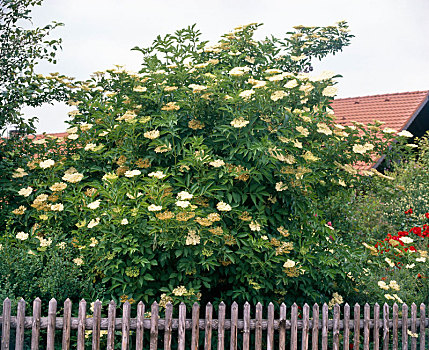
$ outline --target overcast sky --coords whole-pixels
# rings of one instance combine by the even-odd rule
[[[340,20],[345,20],[350,24],[351,33],[355,35],[350,46],[334,56],[330,56],[320,63],[314,62],[315,71],[332,70],[344,76],[340,80],[338,97],[349,97],[429,89],[429,43],[428,36],[429,0],[264,0],[151,0],[45,0],[42,6],[33,10],[33,21],[38,27],[52,21],[64,22],[65,26],[56,30],[54,36],[63,38],[62,51],[58,53],[58,65],[39,65],[39,73],[58,72],[84,80],[94,71],[111,68],[115,64],[125,65],[127,69],[138,71],[141,63],[142,53],[129,50],[134,46],[147,47],[158,34],[166,34],[195,23],[202,33],[205,40],[217,41],[220,36],[238,25],[254,22],[264,23],[255,36],[259,39],[271,34],[281,37],[295,25],[323,26],[331,25]],[[39,116],[38,132],[58,132],[65,131],[68,107],[62,104],[34,109],[24,109],[25,116]]]

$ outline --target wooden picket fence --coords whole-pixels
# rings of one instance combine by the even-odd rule
[[[97,350],[101,347],[111,350],[115,349],[115,338],[120,338],[120,345],[122,350],[134,349],[139,350],[175,349],[182,350],[188,349],[223,350],[227,348],[236,350],[241,349],[271,350],[278,349],[344,349],[384,350],[391,349],[425,349],[429,320],[426,316],[425,304],[421,304],[418,318],[416,305],[412,303],[410,316],[407,304],[403,304],[401,310],[396,303],[391,307],[385,303],[381,311],[377,303],[372,308],[366,303],[363,308],[363,319],[361,319],[361,306],[356,304],[353,309],[353,319],[350,313],[350,307],[347,303],[342,307],[335,305],[331,311],[326,304],[322,305],[320,318],[319,305],[315,304],[312,309],[306,304],[301,308],[294,304],[290,307],[290,318],[287,318],[287,308],[285,304],[278,306],[279,315],[276,319],[274,306],[271,302],[267,308],[266,318],[263,318],[263,307],[259,302],[255,308],[254,318],[251,318],[251,306],[247,302],[239,313],[239,304],[233,303],[228,311],[224,302],[218,305],[217,319],[213,318],[215,309],[209,302],[205,308],[204,318],[200,320],[200,304],[194,303],[188,320],[185,303],[178,306],[178,318],[173,318],[174,308],[169,302],[160,316],[158,303],[151,304],[150,313],[145,315],[145,306],[142,302],[138,303],[136,317],[131,317],[132,306],[126,301],[122,306],[122,318],[117,318],[117,306],[112,300],[107,308],[107,318],[102,318],[102,304],[98,301],[94,303],[92,315],[87,315],[87,303],[83,300],[79,303],[78,317],[72,317],[72,302],[67,298],[61,311],[62,317],[57,316],[57,301],[53,298],[49,303],[47,317],[41,317],[41,300],[37,298],[33,303],[33,316],[26,316],[26,304],[24,300],[18,302],[16,317],[11,315],[11,301],[7,298],[3,304],[3,313],[0,319],[1,327],[1,350],[9,350],[11,342],[15,339],[15,349],[20,350],[25,348],[54,350],[59,348],[84,350],[85,348]],[[100,344],[101,330],[107,330],[107,338]],[[88,330],[91,331],[92,340],[87,340]]]

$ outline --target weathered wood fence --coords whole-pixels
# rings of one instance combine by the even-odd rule
[[[405,303],[400,309],[396,303],[391,308],[386,303],[381,309],[377,303],[372,308],[367,304],[362,308],[357,303],[353,308],[353,319],[348,304],[342,307],[335,305],[331,311],[325,303],[319,311],[319,305],[315,304],[312,309],[306,304],[301,308],[294,304],[289,309],[283,304],[277,308],[278,315],[272,302],[267,307],[266,318],[263,317],[263,306],[259,303],[255,306],[254,318],[251,317],[252,307],[247,303],[240,309],[237,303],[233,303],[228,311],[224,303],[219,303],[216,320],[214,316],[214,309],[211,303],[206,304],[204,316],[200,319],[200,305],[195,303],[188,315],[185,304],[178,305],[178,318],[173,317],[175,311],[169,302],[160,316],[159,304],[153,303],[148,311],[142,302],[137,304],[136,317],[131,317],[132,306],[127,302],[123,304],[121,318],[117,317],[117,307],[113,301],[107,306],[107,318],[102,318],[102,305],[100,301],[95,302],[91,315],[87,315],[87,304],[83,299],[79,304],[77,317],[72,317],[72,303],[67,298],[61,312],[57,312],[57,301],[53,299],[49,302],[47,318],[41,316],[41,300],[37,298],[33,303],[32,316],[26,316],[26,304],[24,300],[18,302],[16,317],[11,315],[11,301],[7,298],[3,304],[3,313],[0,319],[1,327],[1,350],[7,350],[14,341],[15,349],[31,348],[35,350],[42,349],[52,350],[60,348],[82,350],[86,348],[97,350],[101,347],[110,350],[117,348],[119,343],[122,350],[133,349],[168,350],[173,348],[178,350],[217,349],[254,349],[258,350],[291,349],[345,349],[385,350],[390,349],[426,349],[426,335],[429,324],[424,303],[420,305],[418,318],[417,306],[413,303],[410,311]],[[102,330],[107,331],[107,336],[101,340]]]

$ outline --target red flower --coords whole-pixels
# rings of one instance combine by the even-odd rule
[[[419,273],[418,272],[417,278],[422,278],[421,274]]]
[[[413,212],[412,208],[409,208],[408,210],[403,213],[407,214],[412,214]]]
[[[422,236],[422,231],[421,227],[412,227],[414,228],[410,229],[410,233],[411,232],[419,236]]]
[[[425,213],[425,216],[428,220],[429,218],[429,212],[427,213]]]

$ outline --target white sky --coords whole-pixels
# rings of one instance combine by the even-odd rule
[[[41,64],[38,71],[45,74],[56,71],[85,80],[94,71],[110,68],[115,64],[125,65],[127,69],[138,71],[142,57],[141,53],[129,50],[134,46],[145,47],[159,34],[163,35],[196,23],[202,34],[202,40],[217,41],[221,35],[238,25],[256,22],[264,23],[255,36],[260,39],[271,34],[281,37],[294,26],[300,24],[314,26],[334,25],[338,20],[345,20],[350,24],[351,33],[355,35],[350,46],[334,56],[330,56],[320,63],[314,62],[315,71],[332,70],[344,76],[338,85],[340,97],[348,97],[429,89],[429,43],[428,36],[429,0],[423,0],[214,0],[210,1],[198,0],[45,0],[42,6],[33,10],[33,23],[39,27],[53,20],[65,23],[64,27],[57,29],[53,35],[63,39],[63,50],[58,52],[58,65]],[[24,108],[24,115],[39,117],[38,132],[60,132],[65,130],[68,107],[62,104],[34,109]]]

